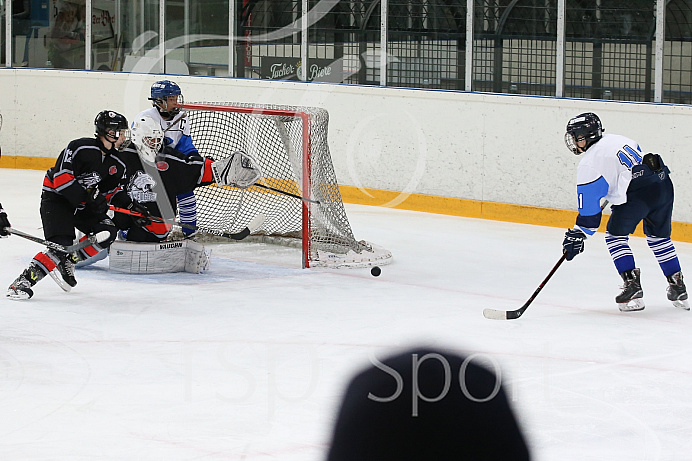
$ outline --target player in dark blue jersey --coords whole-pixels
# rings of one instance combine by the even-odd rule
[[[184,100],[181,89],[176,83],[169,80],[161,80],[152,84],[149,99],[152,103],[152,107],[138,114],[137,119],[147,115],[158,122],[164,134],[164,145],[175,149],[183,155],[198,155],[198,150],[194,145],[190,133],[190,126],[185,113],[181,111]],[[194,226],[197,222],[197,205],[194,193],[190,190],[177,195],[177,202],[181,222]],[[189,236],[195,232],[190,229],[183,228],[183,232]]]
[[[635,311],[644,309],[643,292],[640,281],[640,269],[636,267],[634,257],[628,242],[629,236],[642,221],[647,241],[668,281],[667,297],[677,307],[689,310],[688,297],[676,251],[671,239],[671,223],[674,195],[669,171],[658,154],[644,154],[637,142],[623,136],[605,133],[600,120],[595,113],[584,113],[573,118],[568,122],[565,139],[568,148],[576,155],[583,155],[577,170],[578,216],[574,228],[567,231],[563,243],[563,250],[568,261],[583,251],[584,240],[596,231],[601,221],[601,199],[609,200],[612,212],[608,223],[605,239],[617,270],[624,282],[623,291],[615,298],[621,311]]]
[[[95,137],[72,140],[58,157],[55,166],[49,169],[44,178],[40,209],[45,239],[67,247],[75,242],[75,228],[89,236],[106,230],[111,235],[107,240],[93,244],[76,253],[68,254],[51,249],[37,254],[28,266],[8,288],[7,297],[18,300],[30,299],[33,295],[32,287],[49,273],[63,290],[68,291],[77,284],[74,274],[74,264],[80,260],[97,253],[110,245],[117,235],[117,230],[113,222],[106,214],[110,198],[121,190],[122,180],[125,174],[125,165],[117,155],[119,150],[127,141],[128,122],[125,117],[116,112],[107,110],[99,113],[95,119]]]

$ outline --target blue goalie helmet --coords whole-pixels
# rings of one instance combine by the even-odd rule
[[[583,113],[570,119],[567,125],[565,137],[565,142],[567,146],[575,155],[579,155],[584,152],[592,145],[602,138],[604,129],[598,116],[594,113]],[[586,140],[586,145],[581,149],[577,144],[580,140]]]
[[[158,109],[162,116],[167,117],[173,116],[179,113],[184,102],[181,89],[176,83],[169,80],[160,80],[151,85],[151,94],[149,99],[151,100],[153,105]],[[176,97],[177,104],[172,107],[169,107],[169,97]]]

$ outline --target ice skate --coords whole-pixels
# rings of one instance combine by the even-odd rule
[[[52,270],[49,275],[65,292],[70,292],[72,287],[76,286],[77,282],[74,274],[75,264],[79,258],[73,254],[53,253],[53,254],[59,261],[55,269]]]
[[[40,270],[32,263],[9,287],[6,294],[7,297],[13,300],[29,300],[33,295],[33,290],[31,289],[38,281],[44,277],[44,273]]]
[[[640,282],[640,269],[636,268],[624,272],[620,274],[624,281],[623,290],[615,299],[620,311],[625,312],[630,312],[643,310],[645,306],[643,299],[643,291]]]
[[[667,277],[669,285],[667,289],[667,298],[672,302],[675,307],[690,311],[690,306],[688,300],[688,296],[681,271],[679,271]]]

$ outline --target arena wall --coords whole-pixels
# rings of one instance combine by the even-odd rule
[[[607,132],[622,134],[637,140],[645,151],[661,153],[671,170],[676,189],[673,239],[692,242],[692,188],[685,186],[692,164],[688,149],[692,123],[692,106],[551,98],[513,95],[371,87],[328,84],[186,76],[169,76],[181,86],[187,102],[234,101],[323,107],[330,112],[329,142],[335,170],[346,202],[544,225],[571,227],[574,223],[576,167],[579,159],[568,151],[562,138],[568,118],[589,110],[599,115]],[[0,111],[5,119],[0,135],[0,168],[47,168],[70,139],[93,135],[93,118],[102,109],[113,109],[131,118],[148,105],[149,86],[162,76],[152,75],[30,69],[0,69]]]

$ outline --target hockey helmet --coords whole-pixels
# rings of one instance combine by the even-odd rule
[[[95,126],[95,132],[96,136],[103,136],[114,142],[120,137],[120,132],[123,130],[127,130],[128,126],[128,121],[123,115],[111,110],[104,110],[97,114],[94,122]]]
[[[150,116],[142,116],[135,120],[131,128],[131,135],[132,141],[139,155],[141,160],[150,163],[154,163],[157,155],[161,150],[163,145],[164,135],[159,123]]]
[[[594,113],[583,113],[570,119],[567,125],[565,137],[565,142],[567,146],[575,155],[579,155],[584,152],[592,145],[602,138],[603,129],[599,117]],[[586,140],[586,146],[581,150],[577,145],[577,141]]]
[[[173,116],[179,113],[184,100],[181,89],[176,83],[169,80],[160,80],[151,85],[151,90],[150,99],[152,103],[164,117]],[[177,97],[177,106],[170,108],[168,106],[168,97]]]

